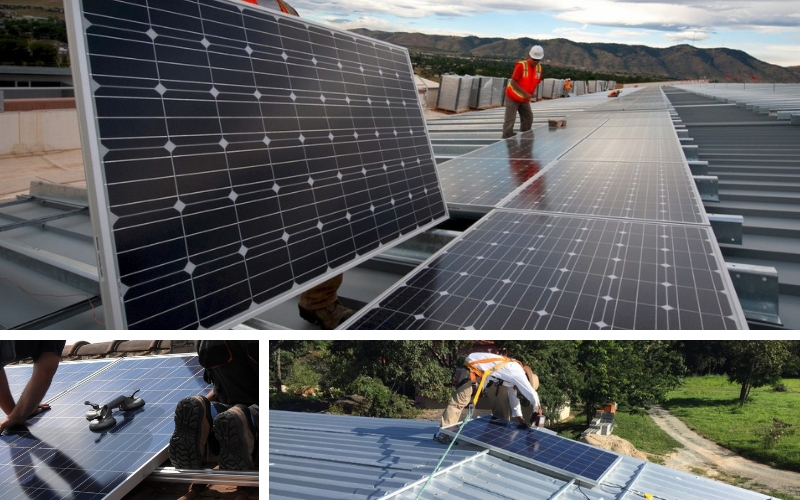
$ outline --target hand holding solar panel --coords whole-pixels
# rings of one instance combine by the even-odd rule
[[[123,411],[135,410],[144,406],[145,402],[142,398],[133,397],[141,389],[137,389],[129,396],[121,395],[102,407],[87,400],[84,404],[94,407],[86,415],[87,420],[91,422],[89,426],[90,430],[95,431],[101,431],[113,427],[116,423],[116,419],[111,415],[113,408],[118,408]]]

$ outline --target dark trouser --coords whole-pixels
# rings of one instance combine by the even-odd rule
[[[533,114],[531,108],[530,102],[519,102],[510,98],[506,98],[505,105],[505,110],[503,130],[502,138],[508,138],[514,136],[514,126],[516,119],[517,112],[520,117],[520,132],[524,132],[531,129],[533,121]]]
[[[492,416],[509,421],[511,420],[511,408],[509,402],[508,395],[509,387],[494,383],[491,387],[487,387],[485,391],[490,401],[492,412]]]

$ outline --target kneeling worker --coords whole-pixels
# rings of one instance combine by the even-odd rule
[[[452,397],[442,415],[440,429],[434,436],[434,440],[443,444],[448,444],[452,441],[450,437],[440,430],[458,423],[462,410],[470,404],[476,390],[484,388],[478,384],[498,384],[515,389],[507,391],[507,398],[511,417],[516,418],[523,424],[527,425],[522,415],[521,404],[516,394],[517,390],[531,402],[534,415],[541,414],[540,402],[535,386],[538,386],[538,378],[529,367],[516,360],[495,354],[487,353],[472,353],[465,359],[465,365],[469,371],[469,376],[458,382],[456,393]],[[493,410],[502,402],[498,401],[493,404]],[[501,419],[501,415],[493,415]]]

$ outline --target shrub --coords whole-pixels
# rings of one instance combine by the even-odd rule
[[[792,435],[796,432],[792,425],[777,418],[773,418],[772,424],[768,424],[763,428],[755,432],[758,437],[760,437],[765,448],[770,449],[774,448],[784,436]]]
[[[415,418],[420,411],[413,406],[413,402],[406,397],[394,393],[379,380],[362,375],[352,382],[349,388],[351,393],[363,396],[363,400],[353,408],[353,415],[357,415],[388,418]]]
[[[788,388],[785,383],[781,382],[777,383],[773,385],[773,390],[776,392],[788,392]]]
[[[303,395],[318,388],[321,377],[315,369],[309,364],[301,360],[293,364],[290,371],[286,378],[285,383],[288,392],[297,395]]]

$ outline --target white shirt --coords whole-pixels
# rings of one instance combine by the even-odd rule
[[[490,374],[486,379],[487,383],[490,379],[496,383],[507,382],[503,385],[513,385],[532,403],[535,414],[540,404],[537,392],[532,387],[522,366],[516,362],[510,361]],[[508,397],[511,409],[512,417],[517,417],[522,416],[521,404],[514,390],[508,390]],[[487,353],[472,353],[466,357],[466,362],[473,362],[481,359],[496,358],[503,357],[497,354]],[[477,363],[472,365],[477,369],[484,372],[501,363],[497,360],[484,363]]]

